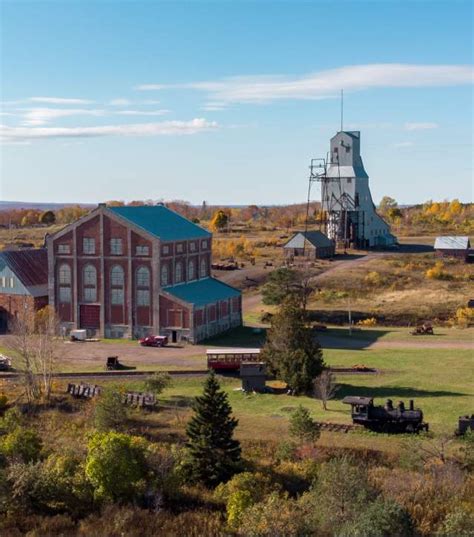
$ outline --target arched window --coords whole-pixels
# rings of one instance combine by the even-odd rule
[[[59,268],[59,283],[62,285],[70,285],[71,283],[71,269],[69,265],[67,264],[61,264]]]
[[[111,270],[111,287],[110,285],[111,303],[113,305],[122,305],[124,302],[124,269],[118,265],[114,265]]]
[[[84,266],[83,273],[83,300],[86,302],[97,302],[97,273],[96,269],[93,265],[89,264]]]
[[[175,269],[175,283],[179,283],[183,281],[183,269],[182,264],[179,260],[176,264]]]
[[[200,269],[200,278],[204,278],[207,277],[207,262],[205,258],[203,258],[202,260],[201,258]]]
[[[72,280],[71,273],[71,267],[67,264],[62,264],[59,268],[59,291],[58,289],[59,301],[61,303],[70,303],[72,295],[71,290],[71,284]]]
[[[195,269],[195,263],[193,259],[191,259],[188,264],[188,280],[193,280],[196,278]]]
[[[164,286],[168,285],[169,281],[169,274],[168,265],[166,264],[164,264],[161,269],[161,285]]]
[[[148,268],[142,266],[137,269],[136,274],[136,300],[137,306],[150,306],[150,272]]]

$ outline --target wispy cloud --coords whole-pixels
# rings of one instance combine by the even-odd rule
[[[438,123],[432,122],[409,122],[404,125],[405,130],[409,131],[424,130],[435,129],[439,127]]]
[[[47,97],[43,97],[29,97],[28,101],[39,103],[50,104],[62,104],[60,105],[69,104],[90,104],[94,102],[89,100],[74,98]]]
[[[166,109],[165,109],[162,109],[158,110],[122,110],[115,112],[116,115],[133,116],[161,116],[169,113],[171,111]]]
[[[127,99],[121,98],[115,98],[117,99],[112,99],[108,104],[112,106],[129,106],[131,103],[131,101]]]
[[[255,76],[235,77],[212,81],[206,81],[178,84],[140,84],[134,88],[141,91],[161,90],[177,88],[199,90],[207,93],[214,106],[223,106],[230,103],[264,103],[284,99],[297,99],[306,100],[331,98],[338,94],[341,88],[348,91],[354,91],[372,88],[444,86],[468,84],[472,84],[474,77],[473,67],[468,65],[423,65],[401,64],[370,64],[366,65],[349,66],[317,72],[299,77],[271,76]]]
[[[74,109],[70,108],[66,109],[50,108],[46,107],[44,108],[36,108],[24,109],[22,115],[22,125],[37,126],[44,125],[56,119],[60,118],[78,116],[104,116],[104,110],[82,109]]]
[[[132,101],[128,99],[124,98],[117,98],[109,101],[107,105],[117,107],[126,106],[130,106],[135,105],[139,106],[144,105],[155,105],[160,104],[160,100],[150,100]]]
[[[149,123],[87,127],[11,127],[4,125],[0,125],[0,140],[8,142],[19,140],[27,140],[59,138],[80,138],[114,136],[148,136],[171,135],[194,134],[206,131],[214,130],[218,128],[217,122],[210,122],[203,118],[196,118],[189,121],[171,121],[156,123]]]

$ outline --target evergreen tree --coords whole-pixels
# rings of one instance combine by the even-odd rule
[[[300,306],[295,298],[289,298],[282,305],[278,313],[272,317],[272,323],[267,335],[267,339],[262,351],[261,356],[267,363],[271,372],[287,383],[294,394],[311,392],[313,379],[320,374],[324,366],[321,348],[310,327],[306,325],[304,309]]]
[[[240,443],[233,438],[233,432],[239,421],[231,416],[232,410],[225,392],[220,390],[220,386],[213,371],[211,372],[205,382],[202,396],[197,396],[193,407],[195,413],[189,422],[186,430],[188,438],[187,448],[189,455],[189,471],[194,480],[202,482],[208,486],[214,486],[230,478],[239,469],[241,452]]]

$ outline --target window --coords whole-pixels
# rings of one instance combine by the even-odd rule
[[[176,245],[176,252],[178,253],[182,253],[183,251],[183,245],[184,244],[180,243]]]
[[[71,288],[69,287],[65,287],[61,286],[60,288],[59,286],[59,302],[62,303],[70,303],[71,301]]]
[[[148,256],[149,254],[149,247],[144,245],[137,245],[136,248],[136,255],[139,256]]]
[[[175,268],[175,283],[179,283],[183,281],[183,269],[182,264],[181,262],[177,262]]]
[[[137,287],[144,287],[148,288],[150,284],[150,273],[148,268],[146,267],[141,267],[137,269],[136,277],[136,281]]]
[[[150,304],[150,297],[149,290],[146,290],[140,289],[138,290],[137,291],[137,305],[140,306],[149,306]]]
[[[193,280],[196,278],[195,269],[195,264],[194,260],[191,259],[189,262],[188,267],[188,280]]]
[[[110,241],[110,251],[112,255],[122,255],[123,251],[122,243],[122,239],[120,238],[111,238]]]
[[[136,301],[138,306],[150,306],[150,272],[148,268],[143,266],[138,268],[136,274]]]
[[[207,275],[207,263],[206,259],[203,258],[201,261],[200,266],[200,276],[201,278],[205,278]]]
[[[14,288],[15,286],[15,279],[12,277],[10,277],[9,280],[10,288]]]
[[[70,266],[66,264],[62,264],[59,268],[59,281],[60,285],[70,285],[71,283],[71,270]]]
[[[114,305],[123,305],[124,301],[124,290],[119,288],[112,288],[111,291],[111,304]]]
[[[164,264],[161,269],[161,285],[164,286],[168,285],[169,281],[169,274],[168,265]]]
[[[350,178],[347,178],[347,183],[350,184],[352,183],[352,178],[348,177]]]
[[[168,245],[164,245],[162,250],[163,254],[164,255],[168,255],[170,250],[169,251],[169,247]]]
[[[124,271],[122,267],[117,265],[111,268],[111,286],[118,287],[123,287],[124,283]]]
[[[95,254],[95,240],[94,238],[90,238],[84,237],[83,240],[83,253],[86,254]]]
[[[70,254],[70,245],[68,244],[59,244],[58,247],[57,252],[58,250],[58,254]]]
[[[6,278],[4,277],[0,277],[0,287],[6,287]]]
[[[83,272],[83,300],[86,302],[97,302],[97,273],[96,268],[92,265],[89,264],[84,267]]]
[[[202,243],[202,249],[207,249],[208,245],[207,240],[203,240]]]
[[[190,252],[195,252],[196,250],[196,243],[194,242],[190,242],[189,244],[189,248]]]

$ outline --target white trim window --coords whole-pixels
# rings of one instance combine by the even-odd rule
[[[84,265],[83,274],[83,302],[97,302],[97,271],[95,267],[90,264]]]
[[[195,252],[196,250],[196,243],[193,241],[189,243],[189,251],[191,252]]]
[[[123,253],[123,243],[122,238],[111,238],[110,241],[110,251],[111,255],[122,255]]]
[[[59,266],[58,275],[59,288],[58,293],[58,298],[60,303],[71,303],[72,299],[72,294],[71,290],[72,278],[71,268],[68,264],[64,263]]]
[[[149,256],[149,247],[146,245],[137,245],[136,248],[136,252],[135,252],[137,256]]]
[[[137,269],[136,274],[136,300],[137,306],[150,306],[150,271],[148,267],[142,266]]]
[[[200,278],[204,278],[208,276],[207,272],[208,272],[207,262],[206,258],[202,258],[200,264]]]
[[[208,247],[208,242],[207,240],[203,240],[201,244],[203,250],[207,249]]]
[[[112,267],[110,275],[111,287],[110,291],[111,303],[113,305],[123,305],[124,301],[124,269],[120,265],[116,265]]]
[[[61,243],[63,244],[58,244],[57,251],[58,254],[66,254],[66,255],[71,253],[70,246],[71,245],[67,244]]]
[[[169,283],[169,271],[168,266],[167,264],[163,264],[161,268],[161,286],[167,286]]]
[[[58,273],[59,275],[59,281],[60,285],[71,285],[71,269],[69,265],[64,263],[60,265]]]
[[[93,255],[96,253],[95,244],[95,240],[94,238],[84,237],[83,240],[83,253],[89,255]]]
[[[181,283],[183,280],[183,267],[181,262],[179,261],[177,261],[175,267],[175,283]]]
[[[71,291],[71,287],[61,286],[59,288],[59,302],[64,304],[68,304],[71,303],[72,297]]]
[[[176,253],[183,253],[183,245],[182,243],[178,243],[176,246]]]
[[[192,259],[190,259],[188,265],[188,280],[195,280],[196,278],[195,261]]]

